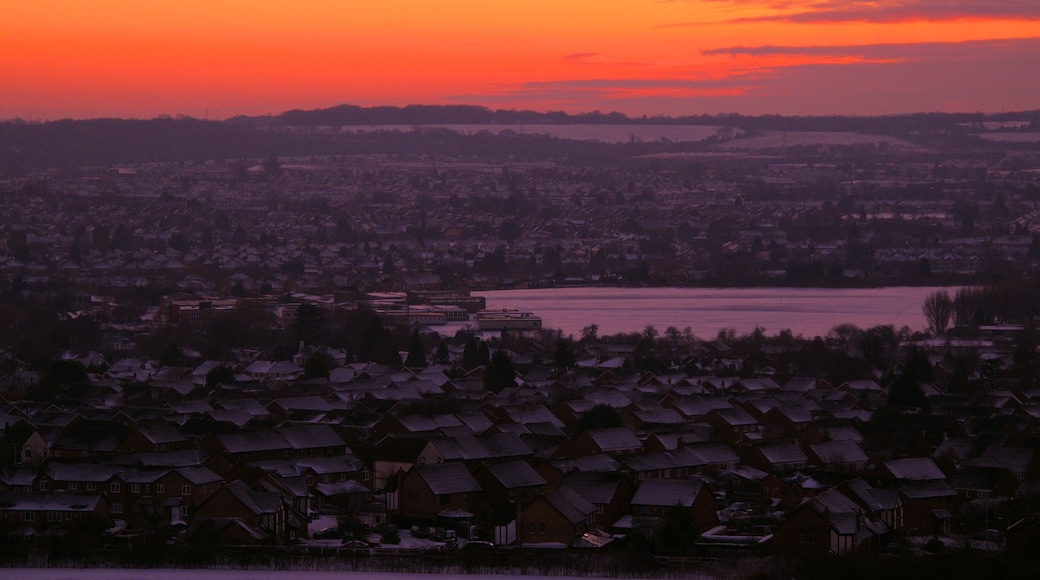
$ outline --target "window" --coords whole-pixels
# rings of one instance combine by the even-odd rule
[[[41,480],[39,483],[39,490],[42,491],[48,491],[49,489],[49,482],[45,480]]]
[[[536,524],[534,523],[530,523],[529,526],[529,534],[533,535],[536,531]]]
[[[68,491],[76,491],[78,488],[78,482],[68,482],[67,487]]]
[[[306,477],[306,485],[310,486],[314,484],[314,477],[310,475],[309,475],[307,476]]]
[[[115,514],[119,514],[123,513],[123,504],[121,503],[115,503],[111,504],[110,509],[111,513]]]
[[[57,511],[47,511],[47,522],[56,522],[61,520],[61,512]]]
[[[189,506],[181,506],[180,509],[180,514],[182,518],[187,518],[189,515]]]
[[[182,485],[181,488],[181,494],[182,496],[186,496],[191,495],[191,486],[189,485]]]
[[[94,482],[87,482],[86,487],[87,491],[96,491],[96,483]]]
[[[330,483],[331,481],[331,475],[329,474],[324,474],[323,477],[323,483]]]
[[[156,484],[156,493],[159,494],[164,494],[165,492],[165,485],[163,484]]]
[[[110,485],[110,492],[113,493],[120,493],[121,489],[120,483],[116,482],[112,482]]]
[[[35,521],[35,512],[29,511],[25,511],[21,513],[21,521]]]
[[[544,523],[540,523],[539,526],[539,534],[540,534],[544,535],[546,531],[546,524]]]
[[[133,483],[130,485],[130,489],[131,493],[140,493],[140,484],[138,483]]]

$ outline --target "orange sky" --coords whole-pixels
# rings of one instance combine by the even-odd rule
[[[466,103],[505,108],[677,115],[722,112],[798,114],[874,114],[944,110],[991,111],[1040,108],[1040,3],[1035,0],[978,1],[956,0],[627,0],[381,0],[377,2],[345,0],[251,1],[223,0],[0,0],[0,118],[154,117],[163,114],[213,118],[350,104]]]

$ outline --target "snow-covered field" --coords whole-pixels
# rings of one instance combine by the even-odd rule
[[[624,143],[634,139],[645,142],[657,141],[663,139],[676,142],[696,142],[705,140],[718,134],[722,127],[713,125],[651,125],[571,124],[567,125],[537,124],[524,125],[520,124],[480,125],[452,124],[442,125],[423,125],[422,128],[442,128],[465,134],[474,134],[485,131],[496,135],[504,131],[511,131],[518,134],[547,135],[562,139],[585,141],[599,141],[607,143]],[[399,125],[381,125],[377,126],[349,126],[342,128],[346,132],[401,131],[411,131],[415,126]],[[734,133],[739,133],[739,129],[733,129]]]
[[[977,135],[981,138],[989,141],[1013,143],[1027,143],[1040,142],[1040,132],[1028,132],[1010,133],[985,133]]]
[[[720,145],[721,149],[742,150],[756,150],[813,145],[838,146],[845,146],[861,144],[876,144],[887,143],[890,148],[900,150],[920,150],[920,147],[908,141],[895,137],[848,132],[763,131],[758,135],[751,137],[734,139]]]

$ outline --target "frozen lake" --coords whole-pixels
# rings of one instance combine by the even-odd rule
[[[543,328],[558,328],[566,335],[580,337],[582,328],[592,324],[598,324],[600,335],[642,331],[649,324],[662,332],[671,325],[681,330],[689,326],[698,338],[714,338],[721,328],[734,328],[738,334],[752,331],[756,325],[763,327],[768,335],[774,335],[784,328],[808,338],[824,335],[836,325],[849,322],[863,328],[881,325],[907,326],[912,330],[924,330],[928,327],[921,309],[924,297],[937,289],[933,287],[899,287],[843,289],[803,288],[651,288],[568,287],[556,289],[512,290],[473,292],[486,297],[488,309],[512,309],[529,310],[543,319]],[[952,296],[956,289],[947,289]]]

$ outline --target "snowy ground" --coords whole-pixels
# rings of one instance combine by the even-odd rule
[[[312,539],[314,533],[329,528],[334,528],[338,526],[337,518],[333,516],[319,516],[308,524],[308,537],[300,541],[300,546],[333,548],[341,545],[341,539],[330,539],[326,540]],[[413,538],[408,530],[399,530],[400,545],[382,544],[377,548],[381,550],[398,549],[425,550],[443,548],[444,543],[422,538]],[[370,535],[369,540],[375,542],[379,542],[379,534]],[[458,541],[460,546],[465,543],[462,539]]]
[[[473,580],[481,575],[453,574],[416,574],[381,572],[328,571],[269,571],[247,570],[147,569],[13,569],[0,569],[0,576],[14,580],[184,580],[188,577],[192,580],[314,580],[342,579],[351,580],[417,580],[434,577],[438,580]],[[559,577],[547,576],[532,576],[494,575],[497,580],[546,580]]]

